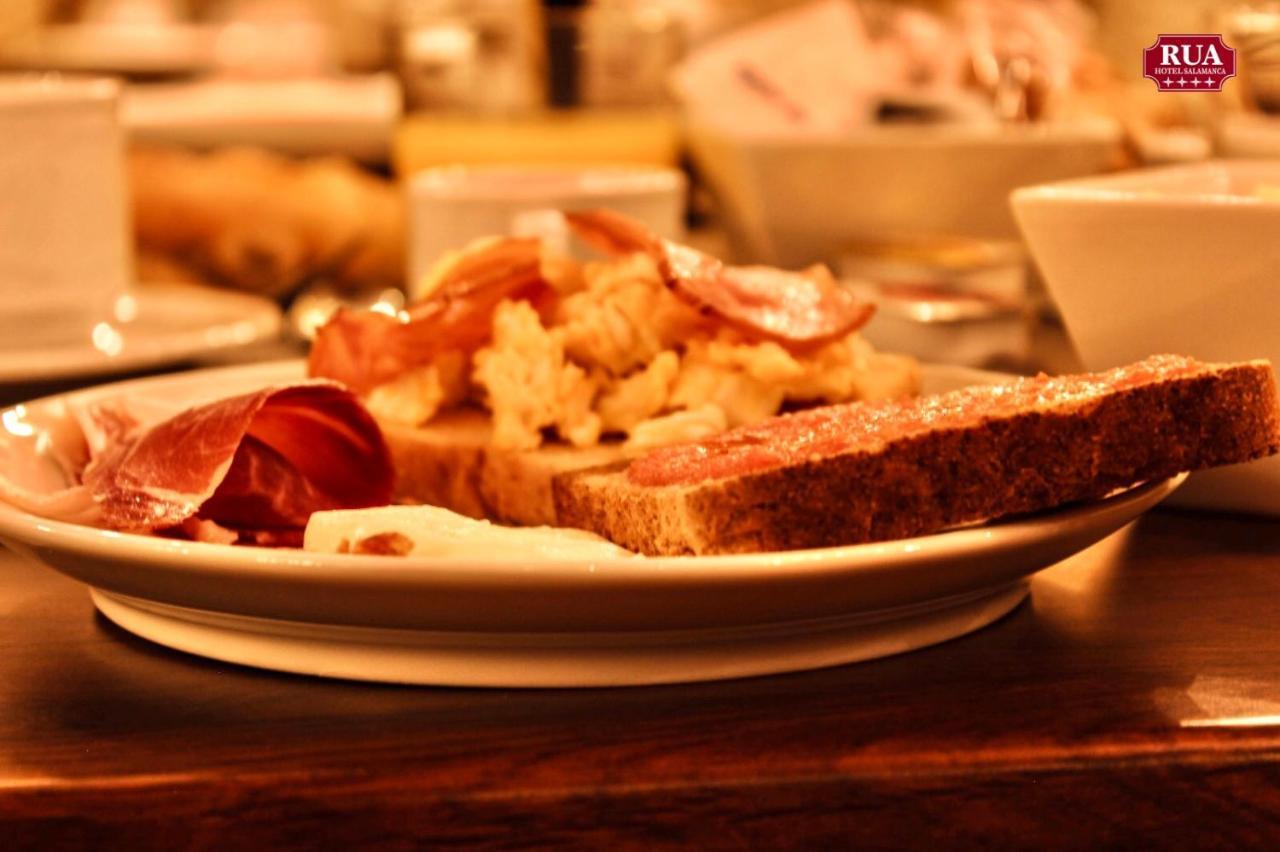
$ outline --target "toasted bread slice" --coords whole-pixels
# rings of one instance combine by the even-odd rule
[[[556,477],[554,489],[558,523],[594,531],[624,547],[650,554],[708,554],[809,548],[908,537],[967,523],[1100,497],[1122,487],[1191,470],[1247,461],[1280,451],[1280,410],[1274,373],[1266,360],[1227,365],[1203,364],[1174,356],[1161,356],[1109,373],[1050,380],[1044,377],[895,403],[832,406],[729,432],[708,441],[655,451],[634,461]]]
[[[549,443],[538,449],[518,451],[495,449],[490,446],[492,430],[489,415],[477,410],[462,410],[446,413],[419,427],[382,423],[383,430],[397,471],[396,498],[402,501],[440,506],[473,518],[526,526],[555,525],[555,512],[551,486],[552,478],[559,474],[607,464],[622,459],[621,444],[614,442],[587,448],[575,448],[566,444]]]

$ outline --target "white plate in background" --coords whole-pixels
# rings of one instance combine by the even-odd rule
[[[116,299],[112,316],[71,324],[59,321],[31,324],[23,333],[7,335],[0,342],[0,384],[67,380],[120,373],[167,365],[225,352],[279,337],[283,314],[274,302],[258,296],[196,285],[149,283],[135,286]]]
[[[1138,486],[1103,500],[1003,522],[907,540],[791,552],[703,557],[621,558],[594,561],[400,558],[225,546],[118,533],[42,519],[0,503],[0,541],[86,584],[102,614],[136,634],[182,651],[240,664],[314,675],[417,684],[511,687],[630,685],[720,679],[838,665],[912,650],[975,631],[1007,613],[1026,596],[1028,577],[1119,530],[1178,486],[1182,477]],[[74,393],[81,400],[138,392],[186,401],[227,395],[300,377],[301,363],[285,362],[149,378]],[[991,380],[992,374],[953,367],[927,367],[924,380],[928,393]],[[27,404],[28,412],[51,404],[52,398]]]
[[[402,96],[398,80],[393,74],[379,74],[332,77],[306,77],[267,80],[220,77],[188,81],[131,85],[124,93],[121,108],[122,121],[135,141],[180,145],[204,149],[248,144],[299,156],[345,155],[377,164],[388,158],[393,133],[402,113]]]

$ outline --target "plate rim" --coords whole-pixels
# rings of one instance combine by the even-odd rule
[[[186,610],[89,590],[98,612],[121,628],[150,641],[190,654],[256,668],[347,680],[415,685],[512,688],[619,687],[722,680],[837,666],[909,652],[968,634],[1002,619],[1028,598],[1030,581],[1024,578],[950,599],[941,599],[904,611],[885,611],[820,623],[749,624],[742,628],[703,628],[671,635],[669,631],[540,633],[482,633],[354,628],[337,625],[258,620],[230,614]]]
[[[635,586],[706,587],[778,580],[778,574],[797,581],[837,573],[891,569],[944,558],[967,558],[979,553],[1015,549],[1043,539],[1045,533],[1066,524],[1086,523],[1099,513],[1121,511],[1151,497],[1156,504],[1185,481],[1186,474],[1140,483],[1096,501],[1072,504],[1037,513],[905,539],[798,550],[759,553],[688,556],[527,559],[516,557],[388,557],[192,542],[103,529],[43,518],[0,501],[0,535],[28,546],[60,550],[81,556],[130,562],[195,575],[232,570],[238,575],[303,584],[317,581],[367,583],[419,581],[432,584],[501,585],[517,580],[534,588],[554,588],[586,580],[598,588]],[[253,364],[219,367],[125,380],[47,396],[2,409],[48,405],[60,400],[96,398],[123,392],[140,385],[185,382],[231,374],[275,376],[274,382],[290,380],[288,371],[299,373],[303,359],[287,359]],[[925,365],[923,370],[955,372],[989,380],[1002,374],[951,365]]]
[[[1043,527],[1087,520],[1110,509],[1120,511],[1161,491],[1160,500],[1180,486],[1189,474],[1183,473],[1173,477],[1139,483],[1101,499],[993,522],[904,539],[798,550],[736,554],[661,556],[625,556],[584,559],[562,557],[530,560],[512,556],[458,557],[391,557],[368,554],[340,554],[291,549],[185,541],[103,529],[41,518],[0,501],[0,535],[30,546],[61,549],[70,553],[176,567],[169,559],[176,556],[198,556],[203,563],[248,573],[260,566],[265,577],[282,578],[298,575],[274,573],[278,569],[317,571],[411,580],[419,573],[434,581],[452,577],[498,581],[534,578],[552,585],[588,577],[597,584],[628,584],[658,576],[674,584],[682,580],[700,586],[716,579],[736,586],[744,579],[733,570],[785,571],[788,577],[823,574],[828,571],[875,570],[891,558],[895,565],[932,561],[943,555],[959,559],[989,549],[999,533],[998,549],[1013,548],[1040,540]]]
[[[117,356],[108,356],[96,351],[86,342],[57,346],[50,352],[43,352],[38,359],[28,359],[21,364],[21,370],[13,369],[10,357],[0,358],[0,385],[18,386],[24,384],[106,376],[175,363],[204,355],[223,352],[279,337],[284,325],[284,313],[273,301],[261,295],[178,281],[134,281],[119,295],[129,295],[141,300],[149,298],[159,300],[198,293],[200,298],[237,306],[241,316],[234,321],[212,322],[198,330],[190,329],[150,336],[131,350],[128,346],[128,328],[123,329],[127,347]],[[224,341],[209,341],[209,331],[241,325],[253,333],[246,338],[230,338]],[[182,339],[201,333],[205,337],[201,345],[177,345]],[[100,387],[121,385],[113,382]],[[156,377],[127,380],[138,381]],[[20,347],[9,352],[21,352]]]

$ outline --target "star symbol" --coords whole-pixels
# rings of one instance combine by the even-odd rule
[[[1188,82],[1184,79],[1180,79],[1177,81],[1180,86],[1185,86]]]
[[[1172,78],[1166,77],[1163,82],[1166,86],[1170,86],[1174,82]]]
[[[1191,81],[1194,86],[1198,87],[1201,85],[1201,81],[1197,78]]]

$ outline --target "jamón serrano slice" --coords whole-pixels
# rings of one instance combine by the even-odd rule
[[[391,501],[394,470],[380,429],[352,392],[332,382],[308,382],[265,389],[199,405],[149,420],[155,408],[125,399],[100,402],[39,427],[49,443],[55,427],[62,433],[55,438],[65,451],[41,461],[30,441],[40,442],[41,435],[0,434],[0,456],[31,461],[28,470],[11,465],[0,477],[0,498],[45,517],[121,530],[214,540],[243,536],[256,541],[296,539],[314,510],[371,507]]]
[[[731,266],[693,248],[659,238],[640,223],[611,210],[583,210],[563,214],[571,227],[587,244],[607,254],[617,255],[639,252],[651,256],[668,287],[685,300],[716,315],[753,336],[776,340],[785,344],[809,346],[839,338],[864,325],[874,313],[874,305],[862,302],[838,284],[826,266],[816,265],[797,272],[762,266]]]

